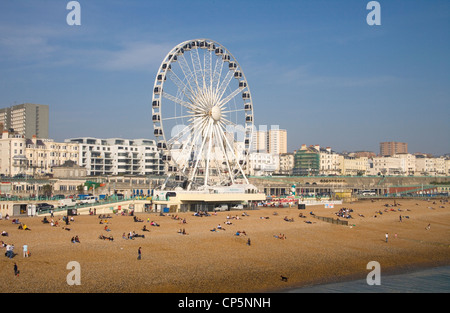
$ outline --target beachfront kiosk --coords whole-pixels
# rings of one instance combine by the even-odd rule
[[[245,185],[240,185],[221,187],[216,187],[206,190],[187,191],[181,189],[173,191],[154,190],[153,203],[153,210],[156,212],[166,213],[179,212],[219,211],[236,210],[251,209],[255,207],[257,202],[265,201],[265,194],[260,192],[252,185]]]

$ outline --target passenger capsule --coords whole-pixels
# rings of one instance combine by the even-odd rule
[[[166,149],[167,147],[165,142],[163,141],[161,141],[157,143],[157,148],[160,149]]]
[[[153,113],[152,120],[155,122],[159,122],[160,120],[160,115],[159,113],[155,113],[154,115]]]
[[[218,56],[222,55],[223,53],[223,49],[221,48],[216,48],[215,50],[215,54]]]
[[[243,88],[247,87],[247,83],[244,81],[240,81],[239,84],[239,88]]]
[[[237,70],[234,74],[234,78],[239,79],[243,78],[242,77],[242,72],[238,71]]]
[[[244,109],[245,110],[247,111],[252,110],[252,105],[250,104],[245,104]]]
[[[152,107],[155,108],[159,108],[160,106],[160,101],[158,100],[153,100],[152,103]]]
[[[234,62],[230,62],[229,65],[229,69],[232,70],[236,70],[237,68],[237,64]]]
[[[166,76],[163,74],[158,74],[157,79],[157,80],[161,82],[166,80]]]
[[[248,92],[243,92],[242,97],[244,99],[250,99],[250,93]]]
[[[253,115],[247,115],[246,118],[246,122],[252,122],[253,121],[252,116]]]
[[[156,94],[160,94],[162,91],[162,87],[158,86],[157,85],[154,89],[154,93]]]
[[[162,128],[158,127],[154,129],[154,135],[157,136],[162,136],[163,134]]]

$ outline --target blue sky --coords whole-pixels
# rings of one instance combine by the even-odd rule
[[[421,1],[403,0],[381,0],[381,26],[369,26],[366,22],[367,0],[326,1],[314,0],[279,1],[251,0],[230,1],[200,0],[195,1],[81,0],[81,26],[69,26],[66,22],[68,0],[2,0],[0,4],[0,108],[27,102],[50,105],[50,137],[56,140],[85,136],[104,138],[152,138],[151,105],[152,89],[156,73],[162,60],[171,48],[183,41],[198,38],[210,38],[224,45],[237,59],[245,72],[252,94],[256,125],[275,125],[288,130],[288,151],[294,151],[302,144],[328,146],[337,152],[366,150],[378,152],[381,141],[400,141],[409,143],[409,152],[427,152],[439,155],[450,152],[450,36],[450,2],[446,0]]]

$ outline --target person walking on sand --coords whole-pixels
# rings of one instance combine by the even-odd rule
[[[14,263],[14,272],[15,276],[19,277],[17,276],[19,276],[19,272],[18,267],[16,263]]]
[[[385,240],[387,244],[388,241],[388,233],[385,234]]]
[[[139,247],[138,250],[138,258],[136,259],[141,260],[141,247]]]

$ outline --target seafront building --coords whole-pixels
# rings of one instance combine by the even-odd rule
[[[0,141],[0,175],[13,177],[18,175],[23,176],[43,176],[47,174],[52,174],[54,167],[63,165],[67,161],[77,162],[79,155],[78,144],[64,143],[60,143],[56,142],[51,139],[41,138],[34,136],[30,139],[25,138],[25,136],[16,132],[3,131]]]
[[[123,175],[164,175],[164,167],[162,163],[160,153],[154,140],[146,139],[128,139],[116,138],[102,139],[90,137],[66,139],[65,142],[79,145],[79,152],[77,163],[81,166],[86,167],[88,176]]]
[[[398,153],[388,156],[366,156],[370,154],[364,153],[357,157],[355,153],[349,154],[339,154],[332,151],[330,147],[324,149],[317,145],[306,146],[304,143],[294,154],[294,162],[292,171],[292,175],[297,176],[392,176],[450,176],[450,159],[445,157],[434,158],[423,155],[417,155],[406,153]]]
[[[320,167],[320,152],[317,148],[317,146],[306,146],[306,144],[303,144],[300,149],[295,152],[294,157],[294,161],[293,176],[315,176],[319,175]]]

